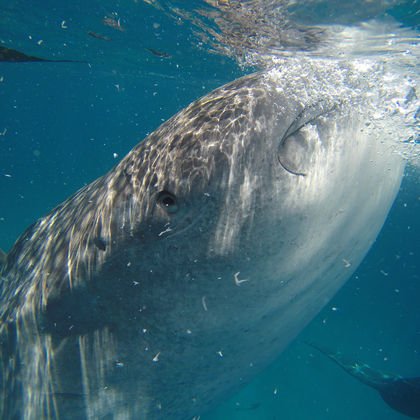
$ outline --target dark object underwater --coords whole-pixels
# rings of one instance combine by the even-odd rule
[[[172,57],[168,54],[164,52],[159,51],[149,48],[147,48],[145,49],[154,55],[155,55],[161,58],[170,58]]]
[[[33,56],[29,56],[25,54],[15,50],[0,46],[0,62],[72,62],[83,63],[84,61],[73,60],[57,59],[58,60],[50,59],[45,59]]]
[[[111,38],[103,36],[94,32],[90,31],[87,32],[91,37],[105,41],[111,41]]]
[[[420,377],[410,378],[405,378],[394,375],[387,374],[374,370],[364,363],[347,359],[342,356],[340,352],[334,352],[311,343],[306,343],[321,352],[335,362],[348,373],[363,383],[377,390],[385,402],[393,409],[405,415],[413,418],[420,419]]]

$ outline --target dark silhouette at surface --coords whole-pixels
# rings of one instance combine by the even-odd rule
[[[29,56],[25,54],[15,50],[0,46],[0,62],[74,62],[83,63],[84,61],[73,60],[57,59],[58,60],[52,59],[45,59],[33,56]]]
[[[408,378],[387,374],[374,370],[364,363],[345,358],[340,352],[334,352],[311,343],[306,343],[321,352],[335,362],[348,373],[363,383],[377,390],[385,402],[393,409],[409,417],[420,419],[420,377]]]

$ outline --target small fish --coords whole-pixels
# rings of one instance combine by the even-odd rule
[[[106,37],[99,34],[95,33],[91,31],[88,31],[88,35],[89,35],[94,38],[106,41],[111,41],[111,38]]]
[[[172,57],[168,54],[164,52],[163,52],[148,48],[145,49],[147,50],[153,54],[159,57],[164,58],[170,58]]]
[[[120,23],[120,19],[116,20],[112,18],[106,17],[101,22],[105,25],[113,28],[120,31],[125,31],[125,28],[122,27]]]
[[[45,59],[33,56],[29,56],[25,54],[15,50],[1,46],[0,47],[0,61],[7,62],[72,62],[85,63],[85,61],[73,60],[57,59]]]

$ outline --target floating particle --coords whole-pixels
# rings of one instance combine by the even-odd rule
[[[206,303],[206,298],[204,295],[202,298],[202,305],[205,311],[209,311],[208,310]]]
[[[234,276],[235,284],[238,286],[243,283],[249,281],[249,279],[248,278],[240,280],[239,278],[238,280],[238,275],[241,273],[239,272],[235,273]]]
[[[351,263],[345,259],[342,259],[342,261],[343,261],[346,268],[350,267],[351,265]]]
[[[112,18],[106,17],[101,22],[105,25],[113,28],[120,31],[125,31],[125,28],[122,27],[120,23],[120,19],[116,20]]]

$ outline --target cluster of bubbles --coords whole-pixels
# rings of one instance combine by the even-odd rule
[[[331,79],[332,90],[337,84],[332,79],[345,77],[344,83],[353,90],[355,101],[363,102],[368,121],[366,130],[386,130],[386,137],[395,141],[396,152],[403,154],[412,163],[418,166],[420,162],[420,88],[418,84],[420,63],[420,49],[419,26],[406,24],[418,21],[418,0],[388,0],[369,1],[359,0],[349,3],[341,0],[333,2],[324,0],[204,0],[195,4],[194,9],[188,1],[154,0],[143,0],[181,22],[189,25],[197,45],[216,53],[235,58],[244,70],[280,68],[299,74],[306,74],[313,69]]]

